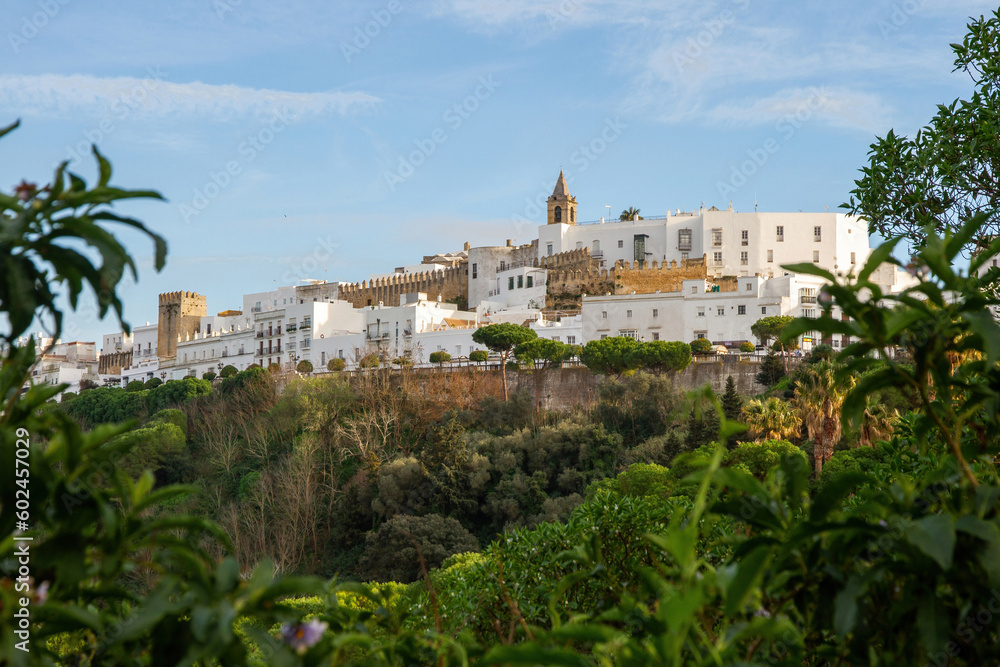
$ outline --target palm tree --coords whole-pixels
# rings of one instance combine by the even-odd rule
[[[873,447],[875,442],[884,440],[891,435],[900,416],[895,410],[891,410],[875,396],[869,395],[866,399],[866,405],[862,417],[862,422],[859,435],[858,446]]]
[[[806,425],[809,437],[814,443],[814,464],[817,478],[821,472],[823,464],[832,457],[834,445],[840,440],[842,429],[840,414],[845,397],[856,381],[852,378],[845,379],[838,377],[839,364],[828,361],[823,361],[805,368],[796,390],[795,401],[803,421]]]
[[[747,403],[742,412],[743,419],[748,428],[760,440],[774,439],[788,439],[798,434],[801,426],[801,420],[789,404],[777,398],[772,397],[765,400],[753,399]]]
[[[641,220],[643,219],[639,214],[641,210],[634,207],[630,207],[622,211],[620,215],[620,221],[628,221]]]

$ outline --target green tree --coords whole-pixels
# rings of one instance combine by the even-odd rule
[[[359,368],[364,370],[375,369],[382,365],[378,355],[374,353],[369,353],[363,356],[362,356],[358,363]]]
[[[378,530],[368,534],[362,565],[362,570],[367,578],[377,581],[393,581],[408,583],[420,578],[422,570],[440,567],[443,561],[454,554],[479,551],[479,544],[475,537],[456,520],[435,514],[422,516],[397,515],[380,526]]]
[[[758,373],[755,376],[757,383],[765,387],[770,387],[778,383],[786,374],[782,359],[777,356],[772,349],[761,362]]]
[[[977,249],[1000,234],[1000,188],[996,176],[1000,170],[1000,75],[995,56],[1000,50],[1000,9],[971,23],[964,41],[951,47],[955,54],[954,70],[968,73],[973,84],[972,96],[937,106],[937,114],[910,139],[891,130],[870,146],[869,160],[845,208],[869,221],[869,231],[888,239],[902,237],[919,244],[926,239],[928,225],[939,231],[956,231],[974,214],[984,212],[989,216],[973,237],[963,240],[968,249]]]
[[[485,326],[478,329],[472,336],[474,342],[485,346],[490,350],[500,355],[502,366],[502,379],[504,399],[508,401],[507,363],[515,347],[537,337],[537,333],[529,328],[509,323],[500,323]]]
[[[757,320],[751,327],[751,334],[758,338],[762,345],[768,346],[771,340],[781,341],[782,333],[787,325],[795,319],[791,316],[768,316]]]
[[[634,356],[639,347],[639,342],[632,338],[619,336],[589,341],[584,345],[580,355],[581,362],[594,373],[620,377],[624,373],[637,368],[639,360]]]
[[[144,382],[140,380],[134,380],[129,382],[127,386],[125,387],[125,391],[130,392],[137,392],[144,391],[146,388]]]
[[[328,361],[327,366],[327,370],[331,372],[336,372],[344,370],[346,366],[346,361],[341,358],[333,358]]]
[[[314,371],[313,364],[308,360],[303,360],[298,363],[296,367],[296,371],[303,374],[310,374]]]
[[[210,370],[202,374],[202,379],[211,382],[218,376],[215,372]]]
[[[429,362],[439,364],[439,367],[444,365],[442,364],[451,360],[451,356],[448,352],[444,351],[436,351],[429,354]]]
[[[736,384],[731,374],[729,375],[726,382],[725,391],[721,401],[723,413],[727,419],[737,421],[741,418],[743,400],[742,396],[737,392]]]
[[[742,353],[751,353],[755,352],[756,348],[753,343],[748,342],[750,341],[746,341],[741,343],[739,348]]]
[[[693,354],[699,355],[703,355],[711,353],[714,347],[709,339],[705,338],[694,339],[690,344],[690,347]]]
[[[643,217],[639,215],[640,209],[633,207],[629,207],[623,211],[620,215],[620,221],[630,221],[643,220]]]
[[[475,350],[469,353],[469,361],[479,364],[483,363],[487,361],[489,356],[488,352],[484,350]]]
[[[814,444],[814,463],[817,480],[821,473],[823,464],[832,457],[834,448],[842,435],[842,425],[840,417],[842,404],[853,383],[853,377],[841,373],[841,367],[834,362],[822,361],[812,365],[802,366],[803,371],[799,376],[795,393],[795,401],[810,438]]]
[[[685,369],[692,362],[692,352],[691,345],[678,341],[650,341],[641,343],[633,353],[632,361],[637,368],[645,368],[658,375],[665,372],[672,374]]]
[[[783,400],[773,397],[765,400],[759,399],[751,399],[743,408],[743,420],[749,431],[755,435],[758,440],[782,440],[798,437],[801,424],[801,420],[791,405]]]
[[[221,371],[220,375],[224,379],[234,377],[238,372],[237,368],[232,365],[226,365]]]
[[[861,416],[859,432],[858,446],[872,448],[877,442],[885,440],[892,434],[899,419],[898,413],[890,408],[875,395],[869,395],[866,400],[864,410]]]

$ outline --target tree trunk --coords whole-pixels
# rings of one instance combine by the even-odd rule
[[[507,359],[505,355],[501,355],[501,361],[502,365],[501,369],[502,375],[502,381],[504,401],[508,401],[508,389],[506,369],[507,363]]]

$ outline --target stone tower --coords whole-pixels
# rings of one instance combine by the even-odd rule
[[[157,356],[161,360],[176,357],[177,337],[190,335],[200,331],[200,318],[207,315],[207,306],[206,297],[193,292],[184,291],[159,294]]]
[[[577,200],[569,192],[562,170],[560,170],[560,174],[552,194],[548,199],[547,224],[563,224],[576,225],[576,218]]]

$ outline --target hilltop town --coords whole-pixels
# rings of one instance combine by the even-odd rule
[[[310,280],[268,291],[245,294],[240,308],[209,314],[207,296],[195,290],[159,294],[158,321],[105,335],[98,355],[95,342],[56,343],[35,370],[35,382],[66,383],[76,392],[85,378],[102,386],[124,386],[133,381],[165,380],[219,374],[227,365],[241,371],[253,365],[320,373],[332,368],[356,369],[363,359],[377,358],[383,365],[425,365],[433,352],[443,352],[461,361],[477,348],[471,334],[485,324],[508,322],[530,327],[541,337],[578,345],[611,336],[686,342],[705,337],[720,351],[758,342],[750,328],[762,316],[816,317],[821,279],[783,270],[784,265],[809,262],[843,275],[862,265],[871,253],[866,223],[857,217],[836,213],[771,213],[712,208],[645,216],[631,208],[617,219],[577,220],[577,203],[561,171],[547,205],[547,218],[527,244],[509,239],[502,245],[443,252],[358,283]],[[909,274],[887,263],[875,273],[875,280],[887,294],[912,284]],[[798,344],[804,351],[821,342],[816,335],[803,335]],[[824,341],[837,349],[851,342],[843,337]]]

